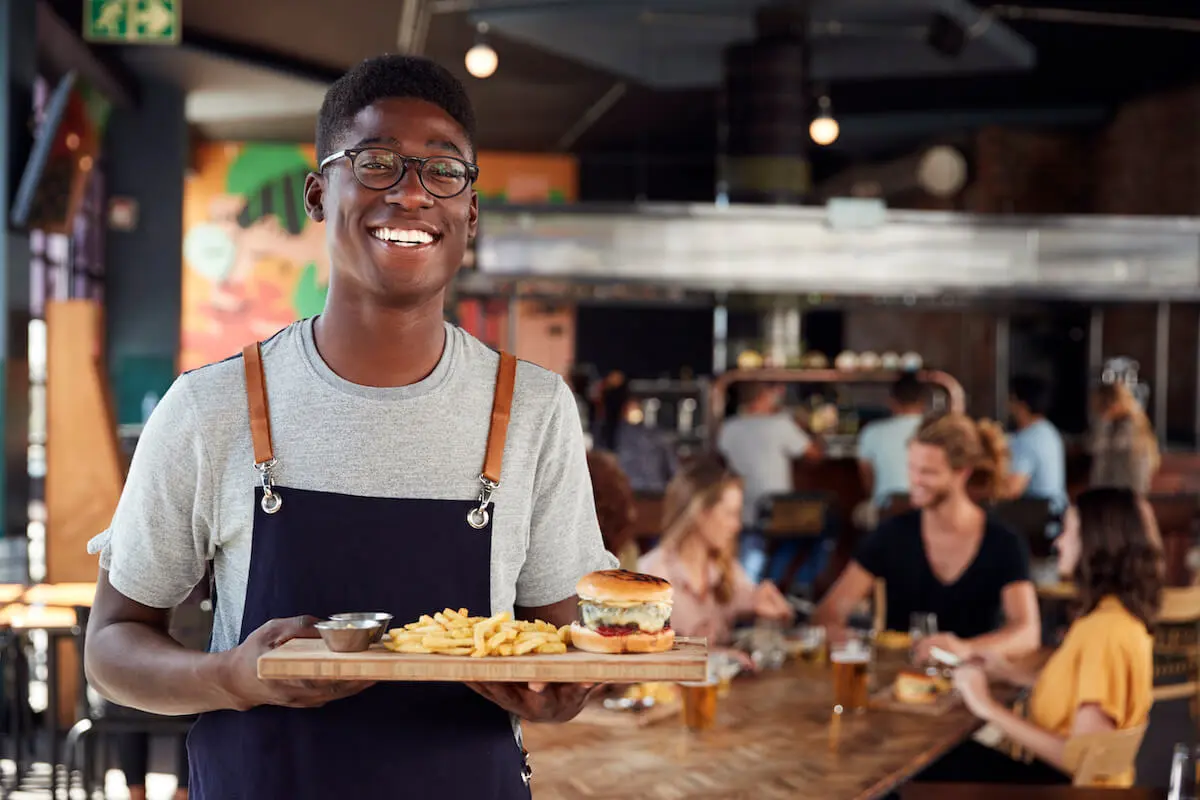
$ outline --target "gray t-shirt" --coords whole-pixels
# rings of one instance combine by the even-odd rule
[[[804,456],[812,441],[789,414],[782,412],[769,415],[739,415],[724,422],[718,436],[718,450],[724,456],[732,470],[742,477],[744,485],[743,523],[749,528],[757,524],[757,504],[760,498],[773,494],[793,492],[792,460]]]
[[[337,376],[318,355],[312,335],[312,319],[291,325],[262,345],[278,486],[363,496],[474,500],[478,497],[499,355],[459,328],[446,324],[446,347],[433,373],[414,385],[391,388],[360,387]],[[203,576],[206,558],[214,557],[217,594],[212,650],[221,652],[238,644],[250,561],[256,475],[250,435],[242,358],[236,357],[180,376],[153,412],[138,443],[121,499],[109,529],[88,543],[119,593],[147,606],[170,609],[184,599]],[[578,414],[571,391],[560,377],[531,363],[519,362],[500,485],[494,496],[490,609],[470,609],[476,614],[551,604],[573,595],[578,578],[590,571],[615,567],[618,561],[604,550],[595,511]]]

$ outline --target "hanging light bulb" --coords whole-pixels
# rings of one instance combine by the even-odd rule
[[[810,136],[813,142],[821,146],[827,146],[833,144],[839,137],[840,127],[831,110],[831,102],[828,96],[820,96],[818,100],[818,114],[810,124]]]
[[[465,56],[465,65],[468,72],[473,76],[480,79],[485,79],[494,74],[498,66],[498,54],[483,38],[488,29],[488,23],[480,22],[477,27],[477,34],[476,42],[467,52]]]

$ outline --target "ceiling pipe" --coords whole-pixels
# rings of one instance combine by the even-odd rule
[[[623,82],[617,82],[604,93],[599,99],[586,109],[579,119],[559,138],[556,148],[561,151],[568,151],[588,129],[613,107],[627,91],[627,84]]]

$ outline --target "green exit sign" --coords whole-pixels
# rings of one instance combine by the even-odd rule
[[[84,38],[92,42],[176,44],[180,37],[180,0],[84,0]]]

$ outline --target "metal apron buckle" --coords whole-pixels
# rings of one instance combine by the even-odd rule
[[[478,507],[471,510],[467,516],[467,522],[473,529],[481,530],[488,524],[490,517],[487,506],[491,503],[493,494],[500,484],[491,480],[481,474],[479,478],[481,485]]]
[[[260,504],[263,511],[269,515],[275,514],[280,510],[282,503],[282,498],[274,489],[273,469],[278,462],[274,457],[268,461],[254,464],[255,470],[259,472],[264,495]]]

